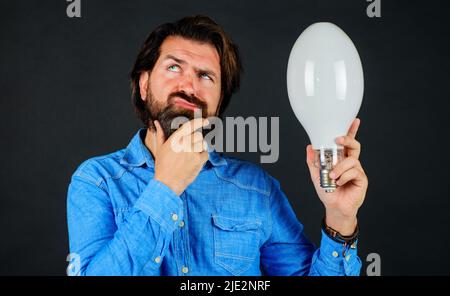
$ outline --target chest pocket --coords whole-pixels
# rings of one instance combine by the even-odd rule
[[[214,257],[215,263],[223,267],[234,275],[238,275],[250,268],[258,254],[259,250],[260,229],[261,223],[259,220],[249,220],[234,218],[229,218],[221,216],[213,215],[212,218],[214,226],[213,232],[214,238]]]

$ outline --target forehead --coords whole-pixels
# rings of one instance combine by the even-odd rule
[[[208,43],[204,43],[197,41],[191,40],[178,36],[168,36],[163,42],[160,49],[160,58],[163,58],[168,55],[172,55],[187,62],[187,63],[202,67],[202,66],[210,68],[220,74],[220,58],[218,53],[214,45]]]

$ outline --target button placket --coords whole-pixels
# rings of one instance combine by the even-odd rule
[[[188,272],[188,263],[186,259],[187,253],[187,245],[186,238],[187,234],[186,223],[187,212],[186,207],[186,195],[184,191],[180,196],[182,203],[182,208],[181,210],[183,214],[184,218],[183,220],[179,220],[177,224],[178,228],[176,232],[178,234],[174,237],[178,237],[177,247],[178,251],[177,258],[179,271],[184,275]]]

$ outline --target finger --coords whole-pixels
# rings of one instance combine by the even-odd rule
[[[190,151],[195,152],[201,152],[205,151],[205,146],[203,141],[199,141],[201,142],[192,143],[191,148],[192,150]]]
[[[306,161],[307,161],[308,166],[312,168],[320,169],[320,165],[318,157],[318,152],[314,150],[311,144],[309,146],[308,144],[306,150],[307,157]]]
[[[192,139],[191,137],[195,131],[194,126],[203,126],[209,124],[206,119],[202,118],[196,118],[185,123],[178,129],[173,133],[169,139],[172,144],[173,151],[178,152],[191,152],[191,147]]]
[[[194,145],[198,144],[199,146],[203,147],[204,143],[203,135],[202,133],[197,131],[192,134],[187,135],[185,136],[181,139],[182,143],[182,145],[188,150],[182,150],[185,152],[192,152],[193,150]],[[203,151],[203,148],[198,151],[198,150],[193,151],[195,152],[199,152]]]
[[[197,132],[189,136],[183,137],[180,142],[181,142],[180,147],[179,147],[174,151],[181,152],[201,152],[206,151],[208,146],[207,145],[206,141],[203,140],[203,137],[201,133]]]
[[[364,172],[359,169],[355,168],[348,170],[342,174],[338,180],[335,181],[338,186],[342,186],[350,182],[358,186],[363,186],[365,181],[365,176]]]
[[[154,122],[154,124],[156,128],[156,135],[157,147],[160,147],[163,143],[164,145],[165,139],[165,135],[160,124],[156,119]]]
[[[342,174],[351,169],[356,168],[360,168],[361,166],[359,160],[353,157],[347,157],[336,165],[332,170],[329,175],[331,179],[338,179]]]
[[[355,139],[354,138],[347,135],[348,136],[343,136],[336,138],[336,143],[343,146],[347,149],[347,156],[350,156],[355,158],[358,159],[361,151],[361,146],[359,142]]]
[[[192,134],[190,134],[184,137],[190,142],[193,143],[202,142],[203,140],[203,134],[201,132],[197,131]]]
[[[311,178],[313,181],[314,182],[318,182],[320,181],[320,177],[319,168],[316,167],[314,163],[315,154],[313,149],[312,145],[307,145],[306,150],[306,161],[310,172]]]
[[[352,123],[348,131],[347,136],[354,138],[355,138],[360,125],[360,120],[359,118],[355,118],[355,119]]]
[[[198,129],[208,125],[209,123],[207,119],[203,118],[195,118],[183,124],[175,133],[176,133],[181,136],[184,136],[192,133]]]
[[[314,151],[311,144],[308,144],[306,148],[306,161],[309,167],[310,166],[314,166]]]

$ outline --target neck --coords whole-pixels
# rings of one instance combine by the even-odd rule
[[[155,160],[156,151],[158,150],[156,138],[156,131],[153,129],[147,128],[147,131],[144,142],[145,146],[147,147],[151,154],[154,160]]]

